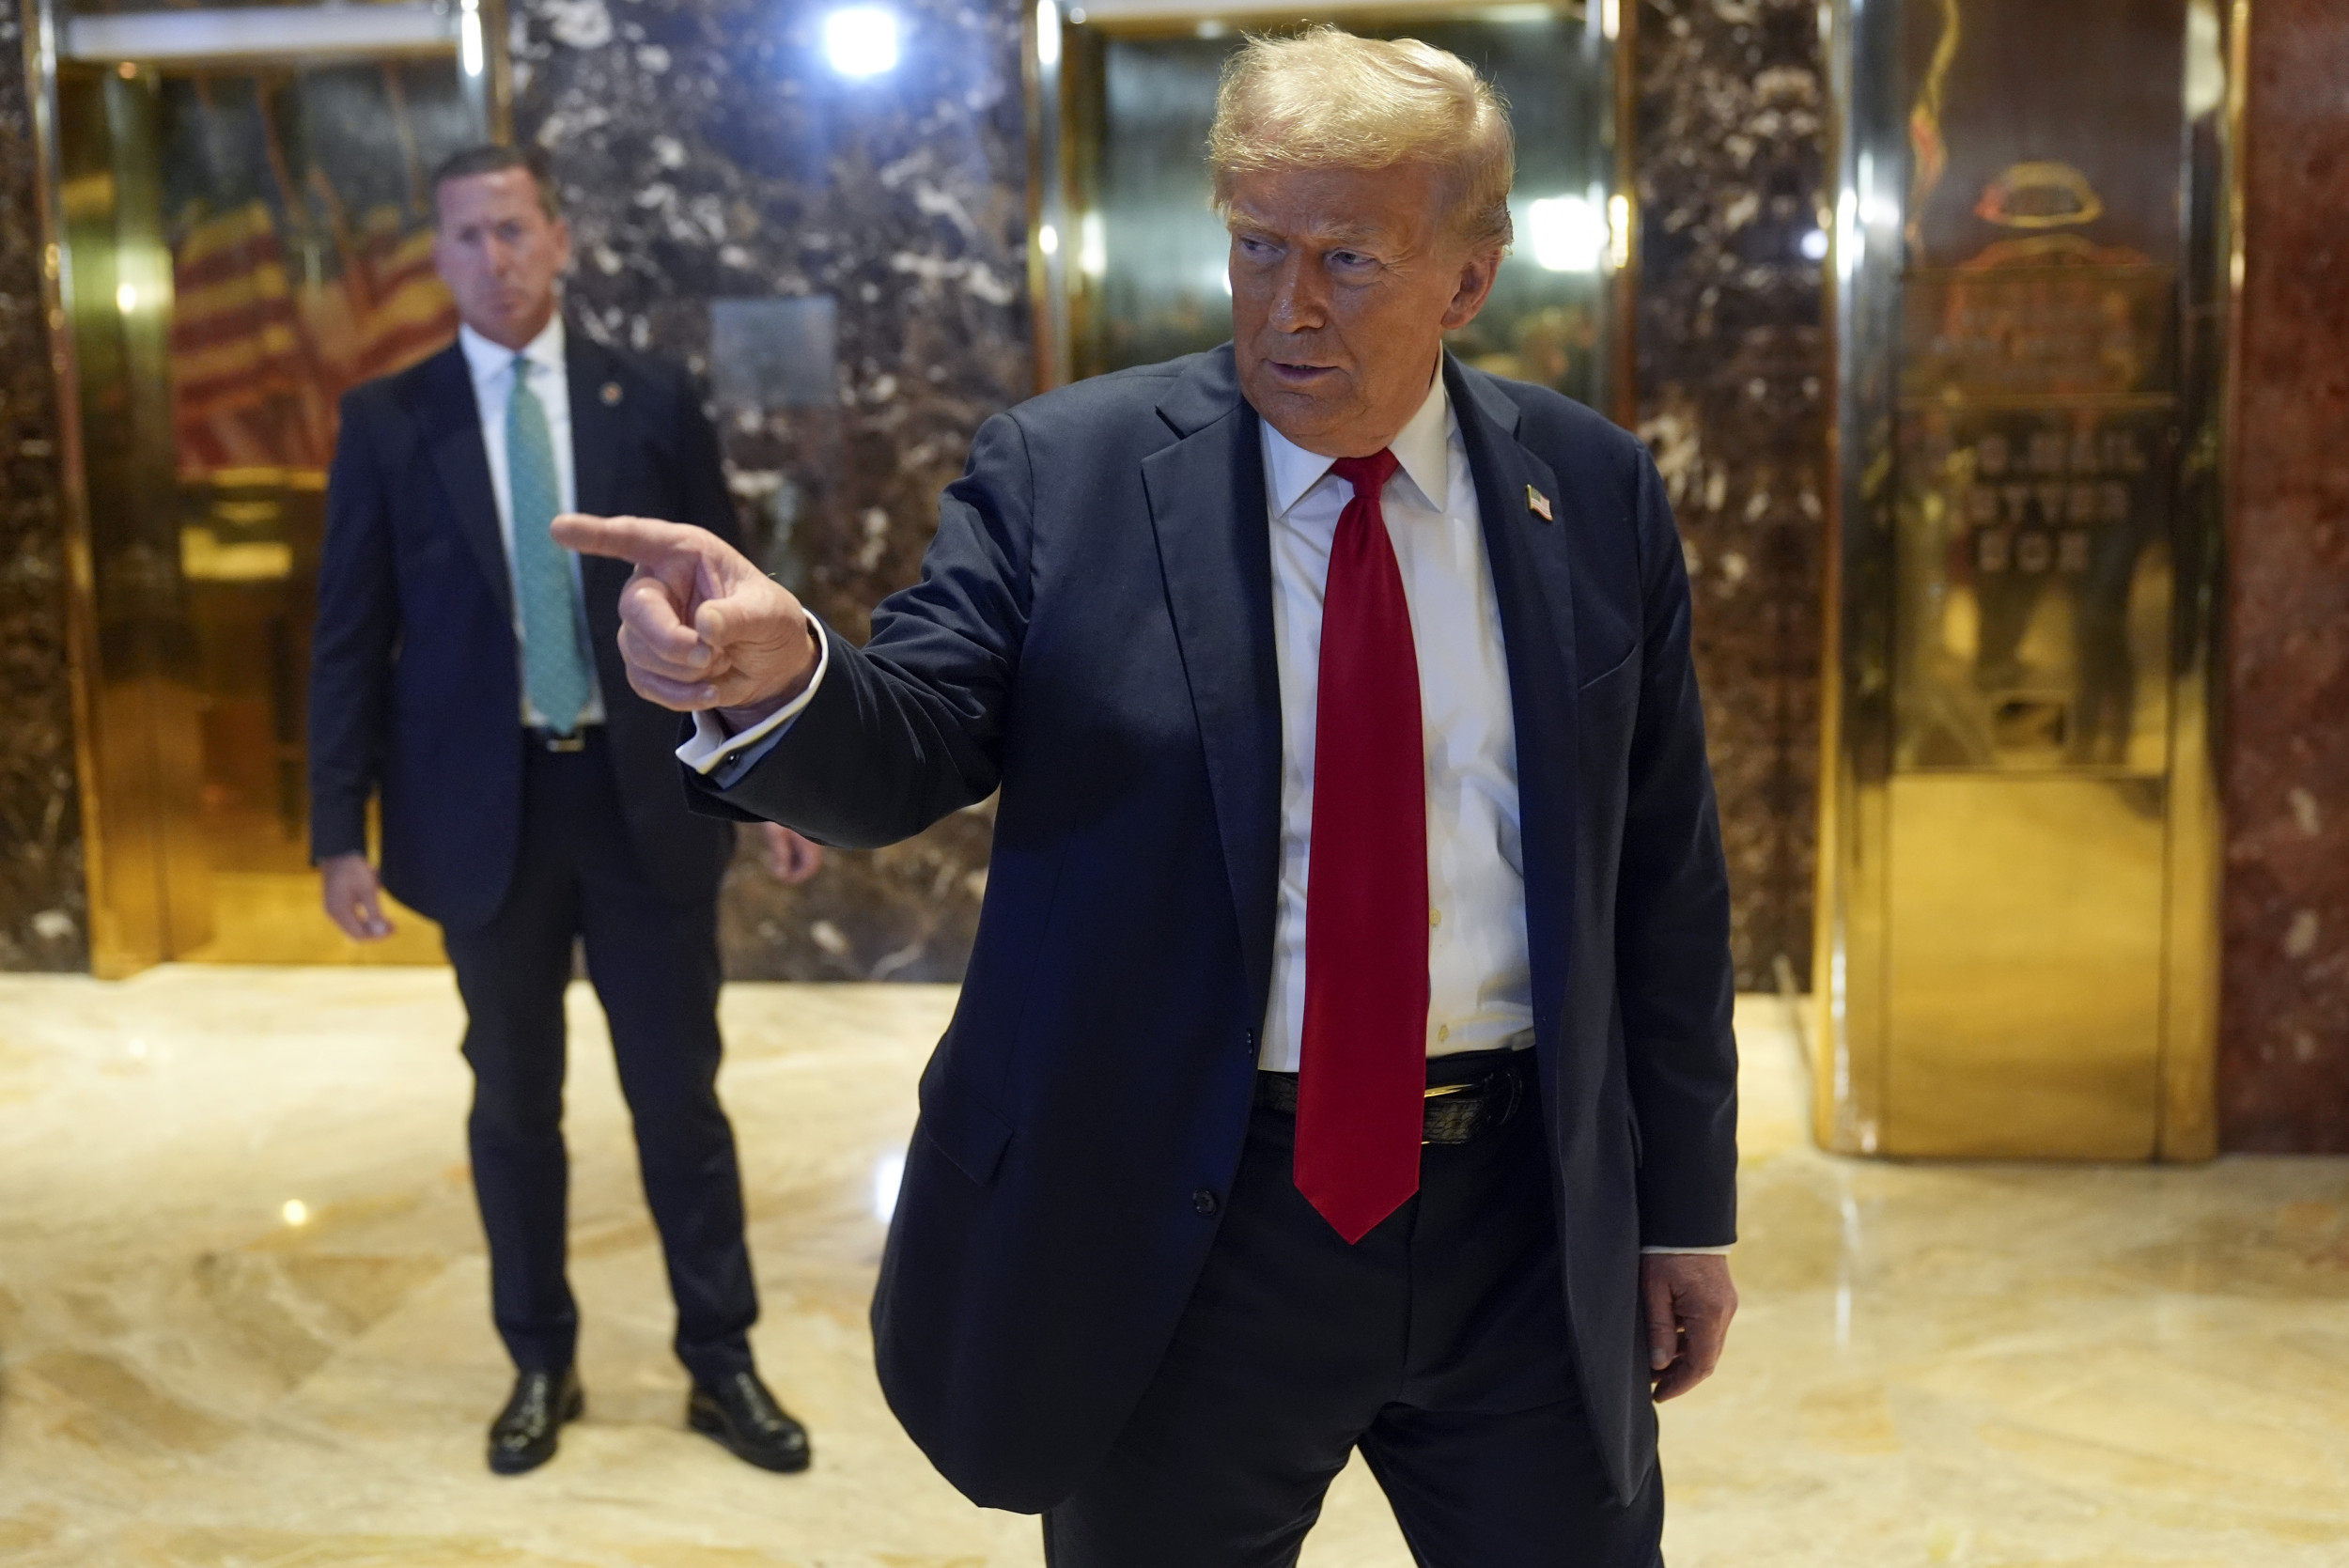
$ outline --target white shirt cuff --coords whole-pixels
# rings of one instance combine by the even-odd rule
[[[764,758],[815,697],[829,668],[830,640],[820,622],[810,613],[806,617],[819,647],[817,666],[801,692],[771,715],[741,732],[730,734],[711,711],[694,713],[694,735],[676,751],[679,760],[723,789],[731,787],[752,767]]]
[[[1731,1252],[1731,1247],[1724,1245],[1708,1247],[1671,1247],[1650,1246],[1641,1248],[1643,1255],[1664,1254],[1669,1255],[1703,1255],[1725,1256]]]

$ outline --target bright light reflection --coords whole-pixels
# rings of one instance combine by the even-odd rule
[[[459,22],[460,70],[466,77],[479,77],[485,69],[485,47],[478,0],[464,0]]]
[[[1056,255],[1061,247],[1056,225],[1047,223],[1039,226],[1037,237],[1038,247],[1043,255],[1050,256]]]
[[[1609,198],[1608,207],[1610,236],[1608,253],[1608,267],[1610,271],[1619,272],[1628,267],[1630,262],[1631,226],[1630,208],[1627,194],[1616,194]]]
[[[116,303],[119,313],[128,316],[136,310],[139,301],[138,290],[131,283],[119,285],[116,292]]]
[[[825,48],[829,62],[839,74],[853,78],[870,77],[894,70],[900,56],[895,15],[880,7],[858,6],[836,10],[824,23]]]
[[[1829,247],[1829,238],[1825,230],[1814,228],[1805,232],[1799,241],[1799,252],[1805,258],[1814,261],[1822,260],[1827,256]]]
[[[1100,277],[1106,271],[1106,241],[1102,218],[1097,210],[1084,213],[1081,222],[1079,266],[1087,276]]]
[[[1036,10],[1036,55],[1039,65],[1048,68],[1057,66],[1061,56],[1061,22],[1055,0],[1038,0]]]
[[[871,1195],[873,1214],[877,1219],[885,1223],[892,1218],[902,1181],[906,1157],[905,1150],[897,1150],[882,1154],[877,1158],[873,1167]]]
[[[283,1204],[281,1212],[285,1223],[290,1227],[300,1227],[306,1224],[310,1216],[306,1204],[299,1199],[289,1199]]]
[[[1582,196],[1568,195],[1534,200],[1526,213],[1528,237],[1536,263],[1548,271],[1563,272],[1597,272],[1610,240],[1608,225],[1597,208]]]

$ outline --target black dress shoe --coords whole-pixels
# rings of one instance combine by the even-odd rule
[[[488,1448],[489,1468],[501,1475],[521,1474],[541,1466],[556,1453],[561,1424],[579,1419],[583,1412],[583,1393],[574,1368],[566,1368],[560,1372],[526,1371],[519,1374],[507,1403],[490,1427]]]
[[[805,1429],[781,1406],[754,1372],[738,1372],[713,1384],[696,1383],[688,1402],[687,1420],[692,1430],[707,1434],[746,1463],[772,1471],[787,1473],[804,1470],[811,1461],[811,1448]]]

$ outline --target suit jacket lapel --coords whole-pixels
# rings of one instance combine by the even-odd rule
[[[423,414],[426,448],[446,491],[458,527],[507,617],[513,613],[511,579],[470,369],[459,346],[453,344],[428,363]]]
[[[619,388],[616,362],[605,348],[580,331],[575,322],[567,326],[566,374],[573,456],[574,505],[577,510],[600,517],[617,510],[616,461],[625,438],[626,410],[620,398],[606,399],[606,387]],[[626,691],[625,668],[616,649],[618,597],[631,570],[625,563],[592,555],[580,561],[592,652],[608,706],[614,693]]]
[[[614,507],[614,461],[622,428],[622,410],[617,399],[606,402],[605,387],[619,388],[614,374],[617,367],[608,351],[572,325],[567,329],[567,379],[573,455],[575,503],[577,510],[596,516],[609,515]]]
[[[1199,725],[1252,994],[1252,1017],[1260,1015],[1268,992],[1278,874],[1282,728],[1271,610],[1272,584],[1266,490],[1256,416],[1239,396],[1229,347],[1201,357],[1158,409],[1179,439],[1143,460],[1143,480],[1184,668]]]
[[[1474,479],[1502,630],[1516,733],[1529,947],[1537,1039],[1554,1042],[1563,1009],[1576,884],[1575,786],[1578,776],[1578,675],[1566,531],[1573,520],[1547,520],[1531,508],[1529,486],[1562,509],[1564,497],[1549,466],[1515,438],[1519,410],[1503,393],[1447,355],[1445,372]]]

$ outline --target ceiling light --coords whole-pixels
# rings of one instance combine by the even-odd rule
[[[857,6],[835,10],[826,18],[824,25],[825,51],[831,66],[843,76],[861,78],[883,74],[894,69],[900,57],[896,18],[891,11],[875,6]]]

